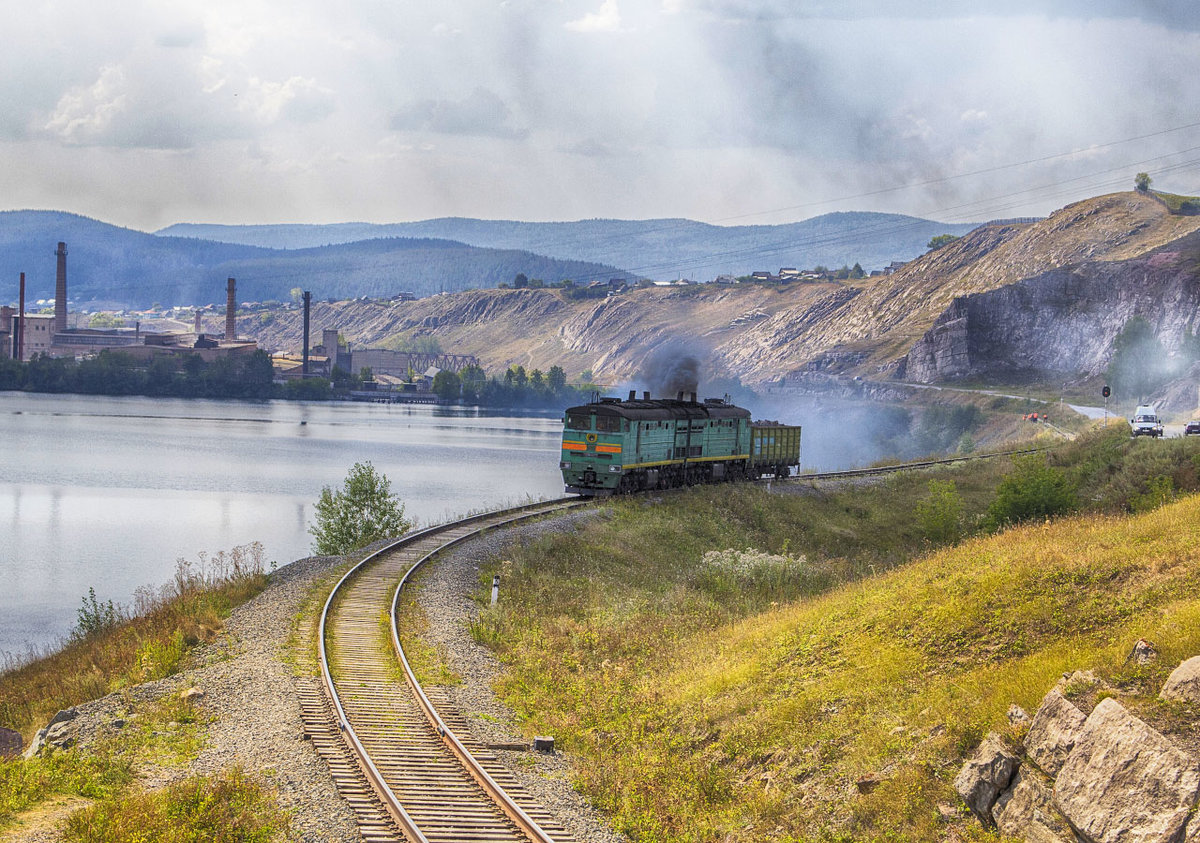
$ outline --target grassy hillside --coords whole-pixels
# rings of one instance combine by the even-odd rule
[[[986,730],[1008,728],[1004,712],[1014,702],[1031,712],[1065,670],[1092,669],[1122,687],[1122,700],[1168,732],[1179,727],[1177,713],[1160,707],[1153,694],[1171,667],[1200,649],[1200,496],[1175,497],[1180,484],[1196,488],[1200,443],[1141,443],[1112,431],[1089,436],[1033,466],[1065,478],[1088,513],[987,534],[979,532],[1004,480],[996,463],[788,496],[751,489],[704,489],[658,501],[619,501],[586,529],[517,549],[497,568],[508,585],[500,609],[485,612],[475,634],[495,647],[510,668],[501,692],[527,718],[530,733],[552,734],[576,758],[578,781],[636,841],[942,840],[952,823],[960,836],[988,838],[958,807],[950,781]],[[956,523],[974,538],[937,550],[938,487],[929,481],[953,482]],[[1124,664],[1139,636],[1155,642],[1163,657],[1147,668]]]

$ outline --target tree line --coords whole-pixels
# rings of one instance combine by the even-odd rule
[[[363,388],[372,377],[368,369],[355,376],[335,367],[331,378],[314,377],[275,383],[271,357],[262,349],[245,356],[221,356],[208,363],[197,355],[178,356],[166,354],[143,360],[118,350],[106,350],[80,361],[39,355],[24,363],[8,358],[0,358],[0,390],[107,395],[141,395],[154,397],[331,400]],[[594,385],[568,386],[565,371],[559,366],[527,372],[523,366],[512,366],[501,376],[488,377],[480,366],[469,366],[458,373],[443,369],[433,379],[432,390],[442,401],[497,407],[558,407],[586,401]]]
[[[116,350],[105,350],[94,356],[81,360],[38,355],[26,363],[7,358],[0,359],[0,390],[21,390],[35,392],[172,397],[259,399],[279,397],[279,390],[273,379],[273,368],[269,355],[260,350],[245,356],[221,356],[208,363],[196,354],[180,357],[168,354],[156,356],[147,361]]]

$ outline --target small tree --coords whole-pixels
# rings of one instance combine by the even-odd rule
[[[442,401],[452,401],[458,399],[462,392],[462,381],[458,374],[449,370],[439,370],[433,378],[431,389]]]
[[[313,546],[314,552],[321,555],[342,555],[378,540],[402,535],[411,528],[412,522],[404,517],[404,506],[391,491],[390,480],[375,470],[370,462],[354,464],[346,477],[342,490],[334,491],[328,486],[324,487],[315,506],[315,522],[308,527],[315,539]]]
[[[1149,174],[1145,172],[1141,172],[1135,175],[1135,189],[1139,192],[1148,192],[1151,186],[1152,180]]]
[[[930,250],[936,250],[960,238],[959,237],[949,233],[934,236],[928,243],[926,247]]]

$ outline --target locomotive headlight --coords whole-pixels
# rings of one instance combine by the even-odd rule
[[[571,462],[564,461],[560,461],[560,470],[570,470],[572,466]]]
[[[622,471],[622,466],[618,465],[609,465],[609,471],[614,473],[618,473]]]

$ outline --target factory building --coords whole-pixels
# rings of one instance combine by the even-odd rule
[[[224,339],[214,339],[200,332],[198,317],[195,331],[174,333],[143,332],[140,327],[112,329],[68,328],[67,309],[67,251],[65,242],[59,242],[55,253],[57,260],[54,314],[34,314],[25,312],[24,272],[21,276],[20,306],[15,309],[10,306],[0,307],[0,356],[27,361],[40,354],[55,357],[81,357],[114,348],[146,359],[159,353],[196,354],[208,361],[227,354],[251,354],[257,347],[255,340],[236,340],[236,283],[234,278],[228,278]]]

